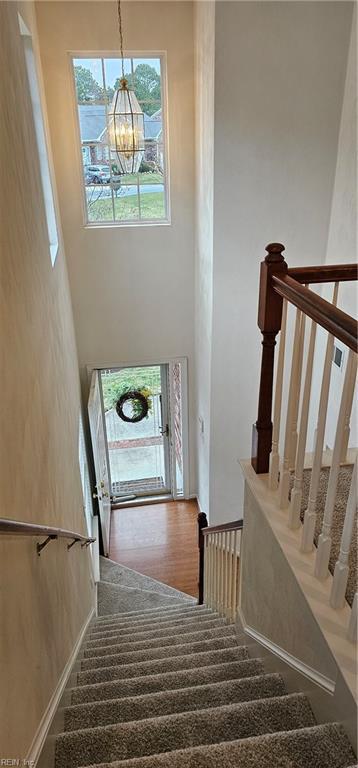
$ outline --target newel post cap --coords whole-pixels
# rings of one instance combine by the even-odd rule
[[[283,262],[284,260],[283,251],[285,250],[285,246],[280,243],[271,243],[266,246],[265,250],[267,251],[267,255],[265,258],[265,262],[268,263]]]

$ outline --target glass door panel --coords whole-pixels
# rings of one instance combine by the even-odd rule
[[[171,489],[170,477],[167,379],[168,377],[167,365],[157,365],[126,368],[101,371],[101,379],[112,487],[112,495],[117,496],[132,494],[138,496],[169,493]]]

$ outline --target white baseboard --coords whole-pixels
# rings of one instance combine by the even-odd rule
[[[334,692],[336,684],[334,681],[307,665],[299,659],[289,653],[256,630],[249,626],[246,622],[241,609],[239,611],[240,619],[245,633],[260,645],[279,658],[279,659],[315,684],[319,686],[327,692],[331,694]]]
[[[76,643],[63,671],[57,686],[50,700],[42,718],[29,750],[24,763],[31,765],[35,768],[40,756],[53,719],[66,686],[68,680],[75,662],[85,634],[89,624],[95,613],[95,607],[93,607],[80,632]]]

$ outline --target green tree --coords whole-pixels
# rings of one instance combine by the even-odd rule
[[[143,63],[137,66],[134,73],[125,74],[129,87],[133,89],[140,103],[145,102],[143,108],[147,115],[151,115],[156,112],[161,101],[161,86],[160,77],[155,68],[147,64]],[[117,78],[114,86],[115,90],[119,88],[121,79]],[[154,101],[158,103],[147,103]]]
[[[75,66],[74,70],[75,72],[75,77],[77,96],[78,102],[89,102],[94,100],[103,98],[103,89],[97,82],[90,71],[84,67],[80,66]]]

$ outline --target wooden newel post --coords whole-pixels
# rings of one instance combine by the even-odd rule
[[[269,463],[272,444],[272,404],[274,361],[274,350],[276,342],[276,336],[281,327],[283,299],[273,290],[272,275],[284,275],[287,271],[287,265],[283,256],[284,246],[278,243],[273,243],[266,246],[267,256],[261,264],[258,315],[258,325],[262,333],[262,353],[258,411],[257,422],[253,425],[252,440],[252,452],[251,463],[256,473],[267,473],[269,469]]]
[[[198,590],[199,594],[198,599],[198,604],[201,605],[203,604],[204,596],[204,547],[205,544],[202,529],[207,527],[208,524],[206,514],[202,512],[200,512],[197,519],[198,525],[198,536],[199,558],[199,573]]]

